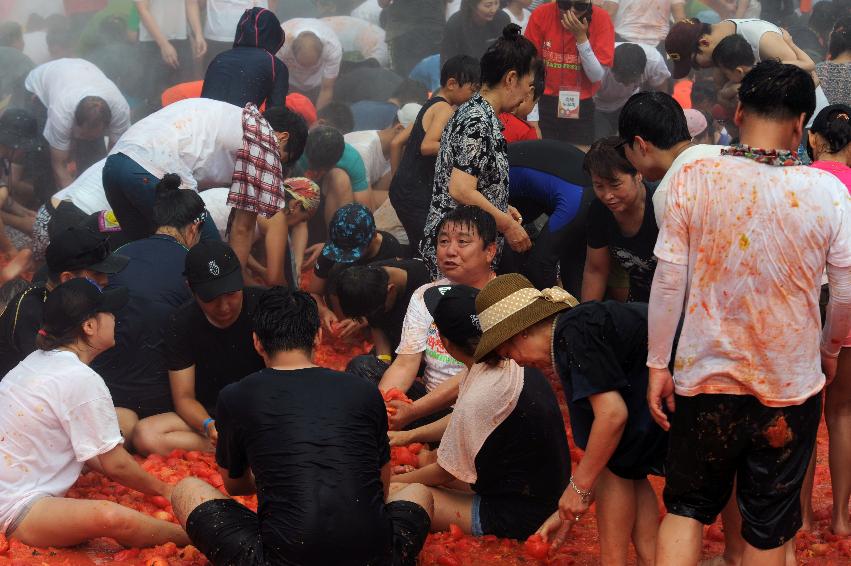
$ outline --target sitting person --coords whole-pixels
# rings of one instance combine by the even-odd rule
[[[28,545],[40,547],[74,546],[99,537],[110,537],[122,545],[134,547],[152,546],[172,542],[181,546],[189,543],[186,534],[175,524],[154,518],[113,502],[64,498],[65,494],[77,480],[87,463],[128,488],[150,495],[170,498],[172,487],[144,471],[122,446],[123,440],[109,392],[100,376],[89,367],[92,360],[114,345],[115,313],[127,303],[127,290],[119,288],[103,291],[94,282],[81,278],[75,278],[57,286],[45,300],[43,324],[38,333],[38,348],[8,373],[0,384],[6,410],[0,413],[0,427],[11,441],[0,443],[0,452],[7,463],[0,472],[0,521],[4,535]]]
[[[167,454],[174,449],[212,451],[218,438],[214,416],[217,396],[221,388],[263,368],[263,361],[254,349],[251,334],[251,320],[262,292],[258,287],[244,287],[240,264],[230,247],[223,242],[207,240],[199,243],[186,254],[184,274],[194,299],[175,310],[169,320],[165,336],[165,353],[174,411],[145,418],[137,426],[134,433],[134,443],[158,454]]]
[[[33,284],[12,299],[0,318],[0,378],[28,355],[37,349],[36,344],[37,333],[42,324],[45,300],[53,289],[60,284],[77,277],[83,277],[103,285],[107,284],[109,275],[116,274],[126,267],[128,260],[127,256],[111,254],[106,236],[84,228],[74,226],[60,232],[52,243],[48,245],[45,253],[48,271],[47,282]]]
[[[275,287],[262,294],[253,318],[253,344],[267,367],[224,388],[219,394],[216,412],[219,438],[215,455],[227,492],[232,495],[258,494],[257,514],[197,478],[187,478],[178,484],[172,497],[175,516],[186,527],[190,540],[216,566],[239,564],[371,564],[393,566],[414,566],[431,524],[432,501],[430,493],[421,486],[412,486],[388,498],[390,468],[385,406],[376,388],[360,378],[313,365],[312,360],[320,326],[317,306],[307,293]]]
[[[559,501],[558,509],[542,526],[538,533],[558,546],[572,525],[577,522],[595,500],[602,565],[625,565],[631,538],[640,564],[654,564],[656,535],[659,522],[658,503],[646,475],[661,475],[667,451],[667,435],[651,418],[647,401],[648,370],[645,365],[647,350],[647,304],[625,304],[613,301],[578,304],[576,299],[558,287],[538,291],[520,274],[507,274],[494,279],[477,295],[476,304],[483,333],[474,357],[479,361],[494,352],[523,366],[556,372],[562,382],[575,443],[584,453]]]
[[[462,372],[458,399],[452,414],[441,419],[446,431],[431,437],[417,437],[417,430],[392,434],[405,440],[440,441],[436,461],[418,470],[392,477],[393,482],[417,482],[430,486],[434,502],[432,531],[447,530],[453,522],[465,532],[476,536],[489,535],[519,539],[528,538],[558,507],[558,500],[567,485],[571,468],[564,424],[555,394],[544,375],[535,368],[523,368],[512,361],[504,361],[493,355],[478,363],[474,359],[481,335],[476,312],[477,289],[463,285],[451,286],[438,285],[429,288],[424,295],[424,300],[437,325],[442,343],[451,355],[465,364],[467,370]],[[446,485],[457,480],[471,485],[472,493],[457,492]],[[439,426],[425,425],[434,431]]]
[[[362,265],[381,260],[398,259],[407,254],[396,238],[389,233],[376,230],[374,217],[367,207],[357,203],[350,203],[337,210],[328,227],[330,238],[324,246],[315,264],[312,278],[306,288],[314,297],[318,305],[323,326],[327,330],[344,336],[356,329],[356,324],[354,320],[340,321],[332,310],[328,308],[325,299],[326,283],[335,264]],[[338,323],[343,327],[337,328]]]
[[[422,261],[415,259],[391,259],[371,263],[364,266],[352,266],[344,269],[333,278],[330,287],[332,302],[336,301],[342,314],[354,320],[367,319],[371,332],[371,337],[376,357],[389,365],[401,338],[404,319],[413,293],[422,286],[431,282],[430,273]]]
[[[180,179],[176,174],[167,174],[157,187],[153,215],[157,228],[154,235],[130,243],[121,248],[121,253],[130,259],[123,272],[110,276],[110,286],[123,286],[129,290],[130,301],[117,315],[116,345],[97,360],[93,367],[104,378],[119,413],[119,419],[127,443],[133,446],[139,454],[157,453],[158,447],[145,443],[146,437],[135,443],[133,434],[138,420],[173,411],[173,407],[163,344],[166,325],[173,310],[192,299],[182,274],[188,250],[198,242],[207,214],[200,196],[194,191],[179,189]]]

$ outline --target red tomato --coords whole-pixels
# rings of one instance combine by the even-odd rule
[[[413,443],[407,446],[407,447],[409,451],[413,454],[418,455],[422,449],[423,448],[423,444],[419,443]]]
[[[449,527],[449,532],[452,539],[457,540],[464,538],[465,534],[461,528],[457,524],[452,523]]]
[[[9,543],[5,535],[0,534],[0,554],[6,554],[9,550]]]
[[[437,560],[438,565],[443,566],[461,566],[460,560],[454,556],[450,554],[445,554],[438,557]]]
[[[529,557],[541,560],[546,559],[549,553],[550,545],[542,539],[541,535],[537,534],[533,534],[528,538],[524,544],[524,551]]]
[[[170,566],[168,561],[165,557],[157,556],[150,559],[145,562],[145,566]]]
[[[165,498],[161,496],[154,496],[149,499],[152,503],[161,509],[165,509],[171,505],[169,501]]]
[[[137,548],[129,548],[131,549],[126,549],[119,552],[114,555],[114,561],[118,562],[127,561],[137,558],[140,554],[141,550]]]

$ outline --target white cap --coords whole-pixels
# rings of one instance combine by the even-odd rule
[[[397,118],[400,124],[405,128],[411,125],[416,119],[422,107],[422,105],[415,103],[406,103],[397,113]]]
[[[706,118],[703,113],[695,109],[686,109],[684,112],[686,118],[688,131],[692,138],[696,137],[702,133],[707,129],[708,125]]]

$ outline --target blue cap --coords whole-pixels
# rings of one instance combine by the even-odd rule
[[[322,256],[334,262],[341,263],[352,263],[359,260],[369,246],[376,232],[375,221],[372,214],[367,207],[358,203],[350,203],[337,210],[329,225],[329,240],[322,249]]]

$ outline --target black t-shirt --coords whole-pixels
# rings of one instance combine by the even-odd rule
[[[44,305],[48,292],[44,286],[33,286],[25,290],[10,301],[6,309],[0,317],[0,379],[22,360],[36,349],[36,339],[38,331],[42,327]]]
[[[554,350],[557,370],[562,382],[575,443],[579,447],[585,450],[595,415],[588,398],[594,395],[617,390],[624,399],[628,412],[627,422],[621,440],[609,461],[609,467],[621,475],[639,475],[657,471],[666,450],[667,436],[650,416],[646,400],[648,373],[646,365],[648,337],[647,332],[647,303],[591,302],[580,305],[561,314],[556,324],[554,336]]]
[[[657,261],[653,252],[659,231],[656,224],[652,196],[655,191],[647,187],[644,217],[641,227],[633,237],[624,236],[612,212],[598,199],[593,200],[588,214],[587,241],[589,247],[596,249],[608,246],[611,253],[624,270],[629,274],[630,286],[629,301],[649,302],[650,289]]]
[[[537,370],[524,367],[524,385],[515,409],[489,436],[476,456],[477,482],[471,487],[481,496],[480,517],[484,533],[505,537],[524,539],[535,532],[551,513],[557,509],[558,501],[566,486],[571,472],[569,453],[563,421],[554,392],[545,377]]]
[[[380,394],[373,384],[360,377],[323,368],[285,371],[264,369],[224,388],[219,396],[217,411],[217,462],[234,478],[240,477],[250,468],[256,480],[261,535],[268,563],[287,565],[344,564],[359,565],[385,562],[392,549],[393,531],[392,521],[385,511],[380,470],[390,459],[385,406]]]
[[[382,236],[382,242],[375,256],[368,258],[363,256],[358,260],[350,265],[366,265],[372,262],[403,257],[406,255],[403,247],[393,235],[387,232],[379,231]],[[320,278],[327,279],[331,271],[337,263],[321,254],[320,254],[314,266],[314,274]]]
[[[452,57],[458,55],[468,55],[478,60],[496,40],[501,37],[504,27],[511,23],[510,16],[501,10],[496,13],[493,19],[482,25],[470,22],[470,18],[461,11],[451,16],[447,22],[440,53],[441,66]]]
[[[225,386],[240,380],[247,375],[261,370],[264,366],[263,360],[254,349],[252,334],[252,318],[264,289],[246,286],[243,292],[243,304],[240,314],[233,324],[223,330],[211,325],[195,300],[184,304],[171,315],[165,338],[167,368],[171,371],[181,370],[195,365],[195,398],[214,416],[218,394]]]
[[[393,307],[382,315],[375,317],[370,317],[368,321],[370,326],[381,330],[389,342],[394,352],[400,341],[403,324],[411,297],[415,290],[431,281],[430,273],[425,263],[417,259],[407,259],[401,260],[394,259],[370,263],[373,266],[399,268],[407,272],[407,281],[404,289],[400,289]]]

